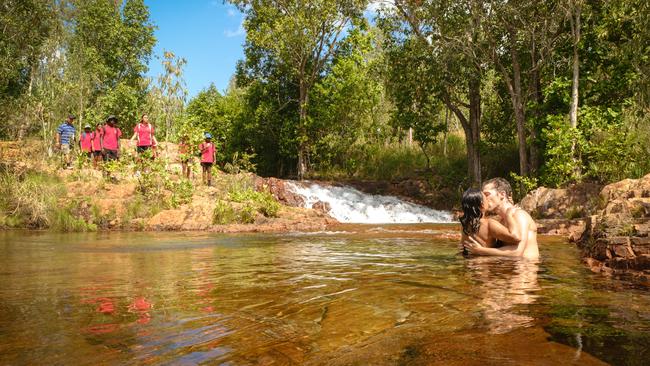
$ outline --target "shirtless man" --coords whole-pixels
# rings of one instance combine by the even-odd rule
[[[470,253],[475,255],[498,256],[521,257],[534,260],[539,258],[539,253],[536,235],[537,235],[537,225],[529,214],[524,210],[514,205],[511,200],[512,190],[510,185],[504,178],[494,178],[484,182],[482,189],[487,211],[495,213],[501,218],[503,223],[508,223],[510,234],[515,238],[518,243],[516,245],[508,243],[502,247],[494,248],[488,248],[481,245],[480,243],[470,236],[463,241],[463,245]],[[510,215],[515,220],[507,220]]]

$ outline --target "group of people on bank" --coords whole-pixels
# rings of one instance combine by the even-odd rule
[[[70,114],[65,122],[58,127],[55,135],[56,141],[56,148],[61,152],[64,168],[71,169],[74,148],[78,146],[82,154],[92,161],[93,167],[97,168],[102,161],[118,160],[120,156],[120,140],[123,134],[122,130],[118,126],[118,118],[113,115],[109,116],[104,123],[99,123],[93,128],[90,124],[86,124],[78,136],[74,124],[76,117]],[[152,159],[156,159],[158,142],[155,136],[155,128],[149,121],[148,115],[143,114],[134,128],[130,141],[134,144],[139,160],[146,156]],[[198,147],[203,181],[209,186],[212,182],[211,168],[216,162],[216,148],[210,133],[204,133],[204,141]],[[179,145],[179,153],[181,157],[182,175],[188,179],[190,178],[191,149],[187,136],[182,136]]]

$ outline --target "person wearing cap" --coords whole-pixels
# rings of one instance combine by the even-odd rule
[[[110,115],[107,119],[104,127],[103,128],[103,146],[102,144],[104,159],[105,161],[116,160],[119,158],[120,138],[122,136],[122,132],[119,127],[117,127],[118,120],[116,116]]]
[[[79,138],[79,143],[81,151],[85,155],[90,159],[92,159],[92,145],[93,137],[94,133],[92,132],[92,128],[90,124],[86,124],[84,127],[84,131],[81,132]]]
[[[137,153],[141,154],[148,150],[152,150],[154,149],[157,144],[154,133],[154,127],[149,121],[147,114],[143,114],[140,121],[134,128],[134,133],[131,138],[131,142],[137,139]],[[153,156],[153,150],[151,155]]]
[[[201,156],[202,176],[203,182],[210,186],[211,186],[211,172],[212,166],[216,161],[216,149],[214,144],[212,141],[212,135],[209,133],[205,133],[205,141],[199,145],[199,148]]]
[[[58,127],[56,136],[56,146],[61,152],[63,156],[64,167],[66,168],[71,169],[71,150],[75,140],[76,130],[73,124],[75,117],[74,115],[68,115],[67,120]]]

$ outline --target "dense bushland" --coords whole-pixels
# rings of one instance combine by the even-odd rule
[[[503,176],[514,181],[520,195],[538,185],[561,186],[583,181],[609,182],[627,177],[638,177],[650,171],[649,122],[650,4],[640,0],[451,1],[388,2],[376,12],[367,12],[368,1],[316,0],[307,8],[294,1],[231,0],[245,16],[245,54],[225,94],[212,85],[187,101],[182,74],[186,60],[168,51],[163,55],[164,73],[154,80],[143,77],[155,42],[152,23],[143,1],[70,0],[66,1],[8,1],[14,12],[2,12],[3,34],[0,75],[0,138],[18,139],[34,134],[51,143],[54,129],[69,111],[78,115],[78,124],[100,122],[107,114],[119,115],[127,132],[142,113],[149,113],[158,129],[160,138],[175,141],[185,134],[195,146],[205,130],[215,135],[220,163],[228,170],[241,166],[267,176],[343,179],[397,180],[414,177],[426,178],[433,187],[466,187],[488,177]],[[164,181],[142,183],[162,188]]]

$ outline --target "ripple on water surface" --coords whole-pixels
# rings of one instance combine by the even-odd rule
[[[599,364],[603,361],[615,364],[642,364],[649,358],[650,296],[646,290],[624,281],[591,274],[580,263],[577,252],[570,245],[553,238],[542,238],[542,263],[494,258],[465,259],[457,255],[456,242],[445,235],[454,228],[434,225],[370,227],[346,226],[333,233],[252,235],[156,234],[152,233],[55,235],[18,232],[1,234],[0,279],[0,333],[0,363],[5,364],[291,364],[546,364]]]

